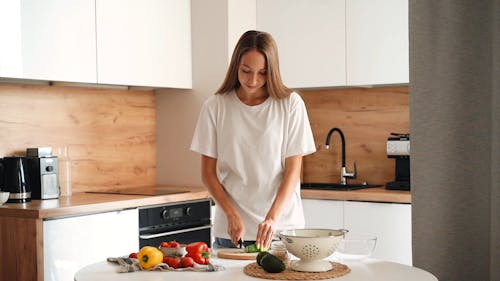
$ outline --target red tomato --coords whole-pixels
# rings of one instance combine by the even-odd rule
[[[169,243],[167,242],[161,242],[159,247],[162,248],[168,248],[169,247]]]
[[[175,241],[170,241],[169,243],[168,241],[169,247],[174,248],[179,248],[181,247],[180,243],[179,243]]]
[[[133,258],[137,259],[138,258],[137,253],[130,253],[129,256],[129,258]]]
[[[165,263],[171,267],[175,268],[179,268],[181,265],[181,258],[179,257],[171,257],[167,256],[163,258],[163,262]]]
[[[194,266],[194,262],[193,258],[189,257],[183,257],[181,260],[181,266],[185,268],[189,267],[193,267]]]

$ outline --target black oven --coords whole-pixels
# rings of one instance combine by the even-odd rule
[[[210,248],[211,240],[211,200],[207,199],[190,201],[152,206],[139,208],[139,244],[141,248],[144,246],[151,246],[158,247],[161,242],[166,242],[174,240],[182,244],[201,241],[207,243]]]

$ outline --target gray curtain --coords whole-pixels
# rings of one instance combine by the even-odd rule
[[[413,246],[413,262],[415,266],[430,271],[441,281],[474,280],[500,280],[500,70],[500,0],[487,1],[481,0],[409,0],[410,47],[410,112]]]

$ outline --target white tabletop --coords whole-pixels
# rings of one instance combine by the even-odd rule
[[[87,266],[78,271],[75,275],[75,281],[140,281],[144,280],[153,281],[179,280],[194,281],[206,281],[239,280],[246,281],[266,280],[246,275],[243,271],[244,266],[255,261],[241,260],[231,260],[215,258],[211,260],[213,264],[225,266],[226,270],[214,272],[192,272],[184,271],[180,272],[172,271],[163,272],[157,271],[146,271],[126,273],[116,273],[117,266],[104,261]],[[344,276],[325,280],[346,281],[358,281],[362,280],[381,281],[437,281],[438,279],[430,273],[421,269],[397,263],[383,261],[372,259],[356,262],[341,262],[351,267],[351,272]]]

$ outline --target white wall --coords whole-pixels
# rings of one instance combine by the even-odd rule
[[[162,185],[202,186],[200,174],[200,156],[189,150],[189,148],[201,105],[205,99],[214,93],[223,81],[232,50],[241,33],[249,29],[255,29],[255,0],[191,0],[192,36],[193,90],[177,90],[173,89],[157,91],[156,97],[157,109],[157,184]]]
[[[229,64],[234,48],[238,40],[243,33],[248,30],[252,29],[256,29],[256,21],[257,17],[256,10],[256,0],[229,0],[228,4],[228,64]]]

